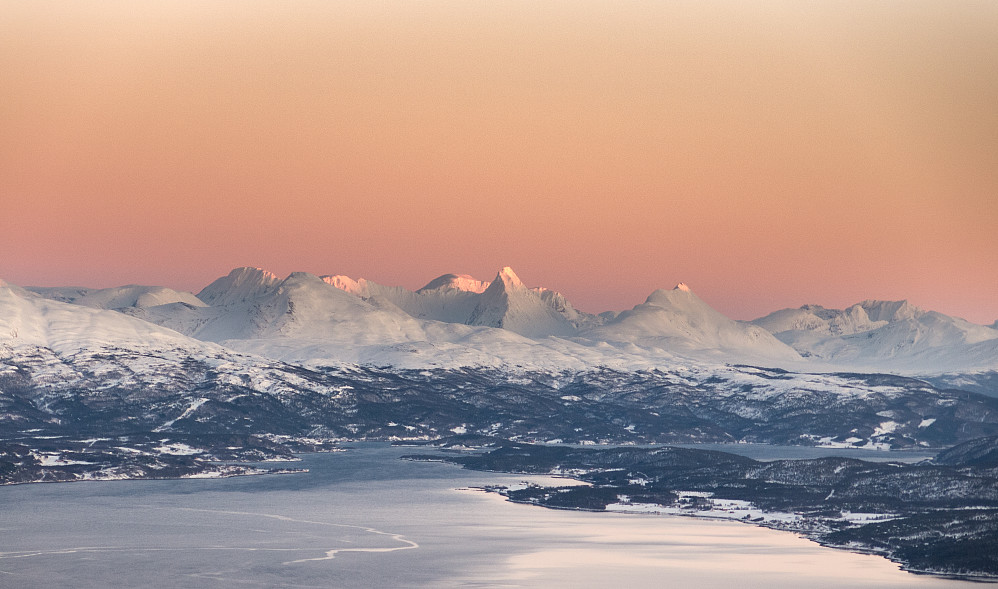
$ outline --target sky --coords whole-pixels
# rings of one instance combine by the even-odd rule
[[[591,1],[178,1],[128,2],[7,2],[0,28],[0,278],[20,286],[160,284],[194,292],[236,266],[259,266],[282,276],[294,271],[347,275],[416,289],[442,273],[467,273],[486,280],[507,264],[529,285],[554,288],[587,312],[631,308],[653,291],[682,282],[730,318],[747,319],[810,302],[838,308],[866,299],[907,299],[916,305],[990,325],[998,314],[998,2],[986,1]]]

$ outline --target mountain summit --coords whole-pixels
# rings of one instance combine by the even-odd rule
[[[485,281],[480,281],[468,275],[444,274],[430,282],[416,292],[425,292],[446,289],[450,289],[467,292],[480,294],[486,290],[490,283]]]
[[[702,300],[683,282],[669,290],[660,289],[651,293],[644,303],[621,313],[603,326],[582,334],[588,338],[613,342],[624,342],[685,352],[710,352],[742,360],[763,359],[790,361],[799,360],[799,355],[762,328],[729,319]]]
[[[198,298],[208,304],[214,306],[221,306],[251,300],[273,290],[280,281],[276,275],[262,269],[253,267],[240,267],[232,270],[228,275],[215,280],[198,293]]]
[[[477,325],[507,329],[528,337],[559,336],[574,335],[578,328],[569,318],[574,309],[570,307],[560,309],[551,304],[551,297],[545,298],[542,289],[528,289],[510,267],[504,267],[497,273],[496,277],[481,295],[466,323],[470,325]]]

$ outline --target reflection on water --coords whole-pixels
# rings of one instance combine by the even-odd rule
[[[520,482],[524,477],[464,471],[446,464],[401,462],[395,458],[412,450],[363,443],[349,452],[303,457],[308,474],[210,480],[113,482],[30,485],[0,488],[0,587],[470,587],[580,587],[584,586],[677,587],[970,587],[967,583],[909,575],[884,559],[823,548],[793,535],[737,523],[705,521],[688,518],[558,511],[507,503],[501,497],[460,487]],[[548,477],[531,477],[550,484]]]

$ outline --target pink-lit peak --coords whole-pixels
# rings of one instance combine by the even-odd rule
[[[484,292],[491,283],[487,281],[480,281],[469,275],[463,274],[459,275],[455,274],[445,274],[433,280],[420,289],[418,291],[426,291],[446,288],[469,292],[480,293]]]
[[[496,279],[503,282],[508,287],[522,287],[524,286],[522,282],[512,269],[511,267],[505,265],[498,273]]]
[[[362,296],[366,293],[367,289],[366,280],[362,278],[356,280],[344,275],[327,275],[320,277],[324,282],[344,291],[355,295]]]

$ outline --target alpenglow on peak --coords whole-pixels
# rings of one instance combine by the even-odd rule
[[[496,280],[500,281],[508,286],[520,287],[524,286],[522,282],[510,266],[504,266],[497,274]]]

